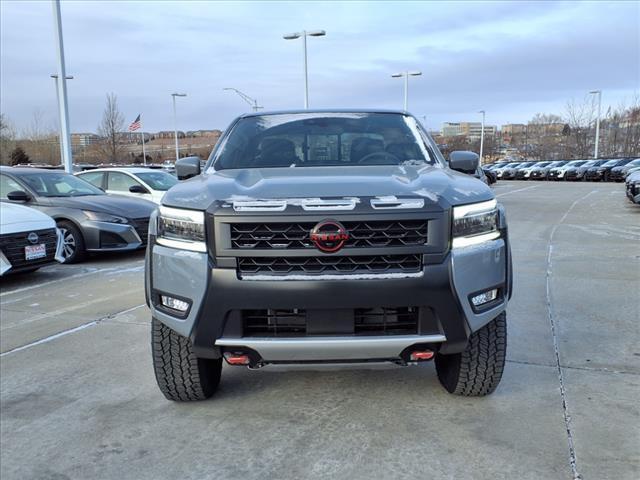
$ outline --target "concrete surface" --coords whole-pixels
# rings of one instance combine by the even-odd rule
[[[1,280],[0,321],[0,479],[9,479],[330,478],[572,479],[576,473],[584,479],[636,479],[640,477],[640,341],[640,208],[628,204],[621,184],[502,182],[495,188],[509,215],[516,274],[514,296],[509,309],[508,364],[501,385],[493,395],[479,399],[450,396],[439,386],[432,363],[419,367],[320,368],[314,369],[266,368],[257,372],[225,366],[220,390],[212,400],[193,405],[167,402],[156,388],[150,358],[148,313],[144,303],[140,254],[101,256],[81,265],[50,267],[31,275]]]

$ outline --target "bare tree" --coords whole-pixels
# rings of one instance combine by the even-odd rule
[[[568,127],[566,149],[566,158],[590,158],[592,147],[591,135],[592,125],[595,121],[595,106],[593,102],[585,99],[581,103],[573,100],[567,103],[565,116]]]
[[[32,160],[38,163],[54,164],[55,166],[61,162],[58,136],[51,122],[46,120],[43,110],[38,108],[33,111],[31,120],[27,127],[22,131],[20,144],[23,149]]]
[[[12,123],[9,120],[4,114],[0,114],[0,164],[7,165],[11,163],[11,154],[15,148],[16,144],[16,133]]]
[[[117,163],[124,149],[121,143],[121,134],[125,124],[124,118],[118,107],[117,97],[114,93],[106,94],[106,104],[101,122],[98,127],[98,133],[103,139],[101,143],[103,157],[106,157],[106,160],[112,163]]]

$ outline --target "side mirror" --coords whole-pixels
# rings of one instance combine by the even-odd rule
[[[150,192],[146,189],[146,188],[141,185],[131,185],[133,186],[129,187],[129,192],[133,193],[146,194]]]
[[[7,194],[7,199],[12,201],[27,202],[31,200],[31,195],[24,191],[12,191]]]
[[[479,164],[479,157],[476,153],[468,151],[455,151],[450,153],[449,158],[449,167],[454,170],[469,174],[474,174]]]
[[[201,174],[201,168],[200,164],[201,160],[199,157],[186,157],[176,161],[175,165],[176,173],[178,180],[185,180]]]

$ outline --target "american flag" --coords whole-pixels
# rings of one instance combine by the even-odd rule
[[[129,132],[133,132],[140,129],[141,127],[141,115],[139,114],[133,122],[129,125],[128,130]]]

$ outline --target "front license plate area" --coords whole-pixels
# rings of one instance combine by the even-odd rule
[[[41,258],[46,257],[46,248],[45,244],[38,244],[40,245],[25,246],[25,260],[33,260]]]

